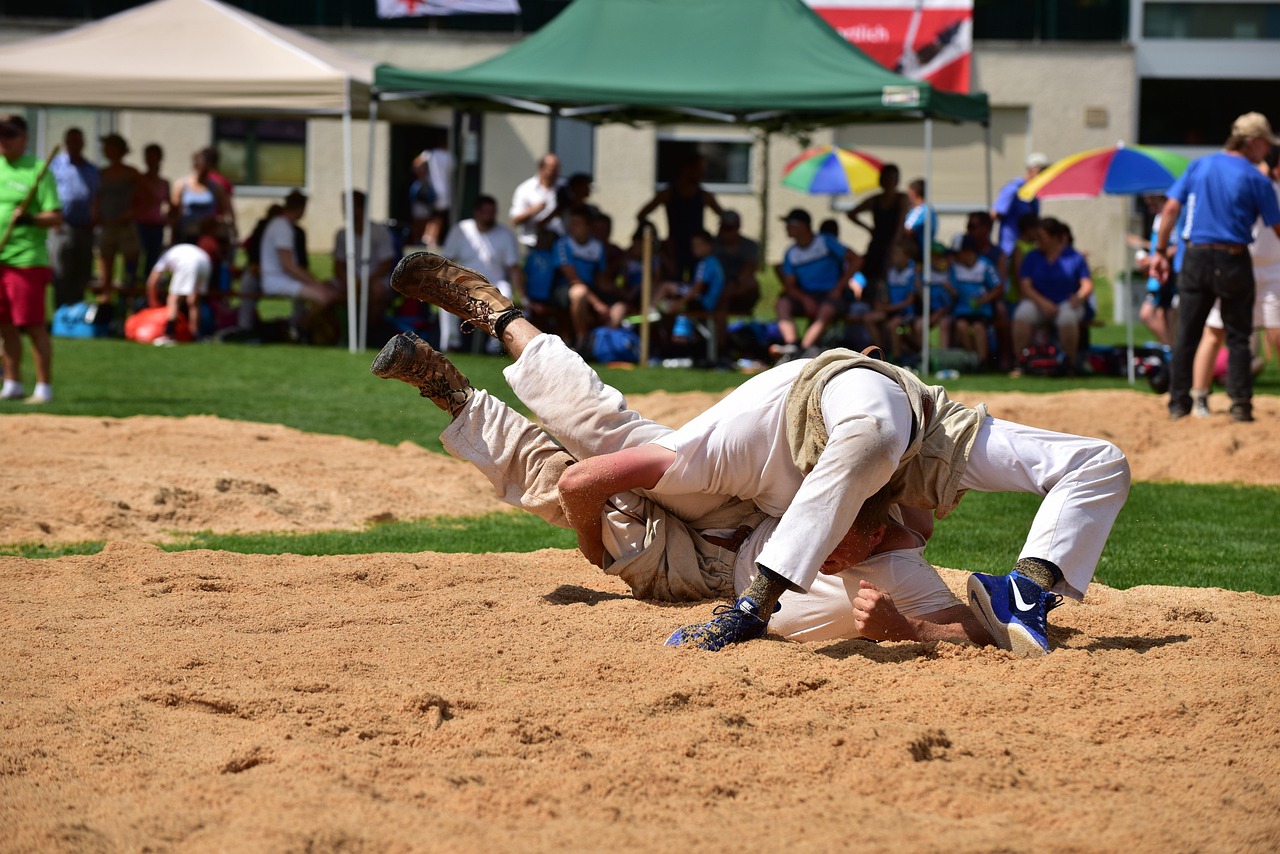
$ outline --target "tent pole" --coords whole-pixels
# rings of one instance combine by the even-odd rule
[[[932,274],[932,251],[933,235],[931,211],[932,185],[932,154],[933,134],[932,117],[926,116],[924,124],[924,144],[925,152],[924,237],[922,251],[922,262],[923,268],[921,272],[923,317],[922,323],[921,360],[921,375],[927,377],[930,372],[930,336],[931,332],[930,313],[930,281]]]
[[[653,243],[652,238],[653,230],[647,226],[642,229],[642,271],[641,322],[639,366],[643,367],[649,365],[650,349],[650,312],[652,301],[652,273]]]
[[[759,237],[759,256],[761,268],[765,268],[765,260],[768,256],[768,243],[770,194],[769,190],[771,181],[770,165],[771,157],[771,131],[762,128],[761,132],[762,150],[762,182],[760,196],[760,211],[761,221]]]
[[[345,218],[345,250],[347,259],[346,274],[349,352],[356,353],[359,348],[357,325],[355,250],[353,183],[353,172],[352,149],[353,129],[350,90],[350,80],[348,80],[346,105],[342,117]]]
[[[374,155],[376,140],[378,101],[376,93],[372,93],[369,105],[368,125],[369,133],[367,156],[367,175],[365,191],[365,204],[363,213],[360,280],[361,284],[359,319],[358,329],[359,349],[363,352],[367,347],[367,338],[369,323],[370,272],[372,268],[371,248],[372,242],[372,192],[374,177]]]
[[[1127,360],[1128,381],[1132,386],[1136,380],[1136,371],[1134,363],[1135,337],[1132,300],[1131,266],[1128,262],[1127,237],[1128,233],[1128,196],[1120,196],[1123,213],[1121,220],[1123,229],[1121,243],[1120,264],[1117,268],[1117,283],[1121,278],[1121,270],[1123,270],[1124,296],[1123,304],[1126,324]]]
[[[991,212],[993,205],[993,182],[992,159],[992,137],[990,123],[989,121],[983,125],[985,141],[985,178],[986,210]]]

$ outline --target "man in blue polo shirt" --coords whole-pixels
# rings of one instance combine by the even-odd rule
[[[811,216],[806,210],[795,208],[783,218],[788,235],[794,242],[786,251],[781,269],[783,288],[776,305],[778,325],[784,344],[779,350],[784,361],[796,355],[797,351],[816,346],[829,325],[833,322],[840,308],[843,291],[860,265],[860,257],[829,234],[813,233]],[[812,322],[797,347],[797,330],[793,318],[797,315],[809,318]]]
[[[1280,207],[1271,184],[1256,167],[1274,144],[1280,144],[1265,116],[1253,111],[1236,119],[1224,150],[1195,160],[1169,190],[1161,220],[1152,270],[1161,282],[1170,274],[1167,253],[1173,228],[1184,205],[1187,210],[1183,235],[1187,250],[1178,280],[1179,314],[1170,370],[1169,413],[1174,421],[1191,413],[1192,362],[1214,299],[1219,300],[1228,349],[1227,395],[1233,400],[1230,411],[1233,421],[1253,422],[1251,357],[1249,351],[1255,284],[1248,246],[1253,240],[1252,228],[1259,217],[1280,236]]]

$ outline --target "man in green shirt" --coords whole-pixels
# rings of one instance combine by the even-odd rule
[[[51,342],[46,320],[46,289],[52,277],[46,246],[47,230],[62,224],[61,206],[53,176],[43,171],[44,162],[25,153],[27,142],[27,123],[21,115],[0,115],[0,229],[9,229],[8,238],[0,247],[0,336],[3,340],[4,380],[0,400],[14,400],[24,397],[20,371],[22,332],[31,339],[36,366],[36,386],[27,403],[46,403],[52,400],[51,375]]]

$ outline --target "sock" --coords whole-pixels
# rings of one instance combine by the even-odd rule
[[[1050,590],[1059,582],[1063,581],[1064,577],[1058,566],[1052,562],[1041,558],[1026,557],[1018,560],[1015,565],[1014,570],[1033,581],[1046,591]]]
[[[0,394],[8,395],[21,393],[23,387],[21,381],[5,379],[3,384],[3,388],[0,392]]]
[[[1209,389],[1197,389],[1193,388],[1190,393],[1192,398],[1196,400],[1208,398],[1209,393]]]
[[[792,586],[782,577],[765,567],[757,565],[759,570],[757,576],[742,595],[749,597],[759,605],[759,613],[767,616],[761,617],[767,621],[768,616],[772,614],[780,596]]]
[[[164,336],[173,339],[176,335],[176,320],[168,320],[165,325]]]

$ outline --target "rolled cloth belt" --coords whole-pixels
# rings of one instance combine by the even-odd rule
[[[1248,251],[1248,247],[1246,244],[1230,243],[1193,243],[1188,246],[1192,249],[1217,250],[1226,252],[1230,254],[1241,254]]]
[[[703,533],[700,535],[704,541],[716,546],[727,549],[736,553],[754,529],[749,526],[743,525],[738,528],[731,537],[721,537]]]

